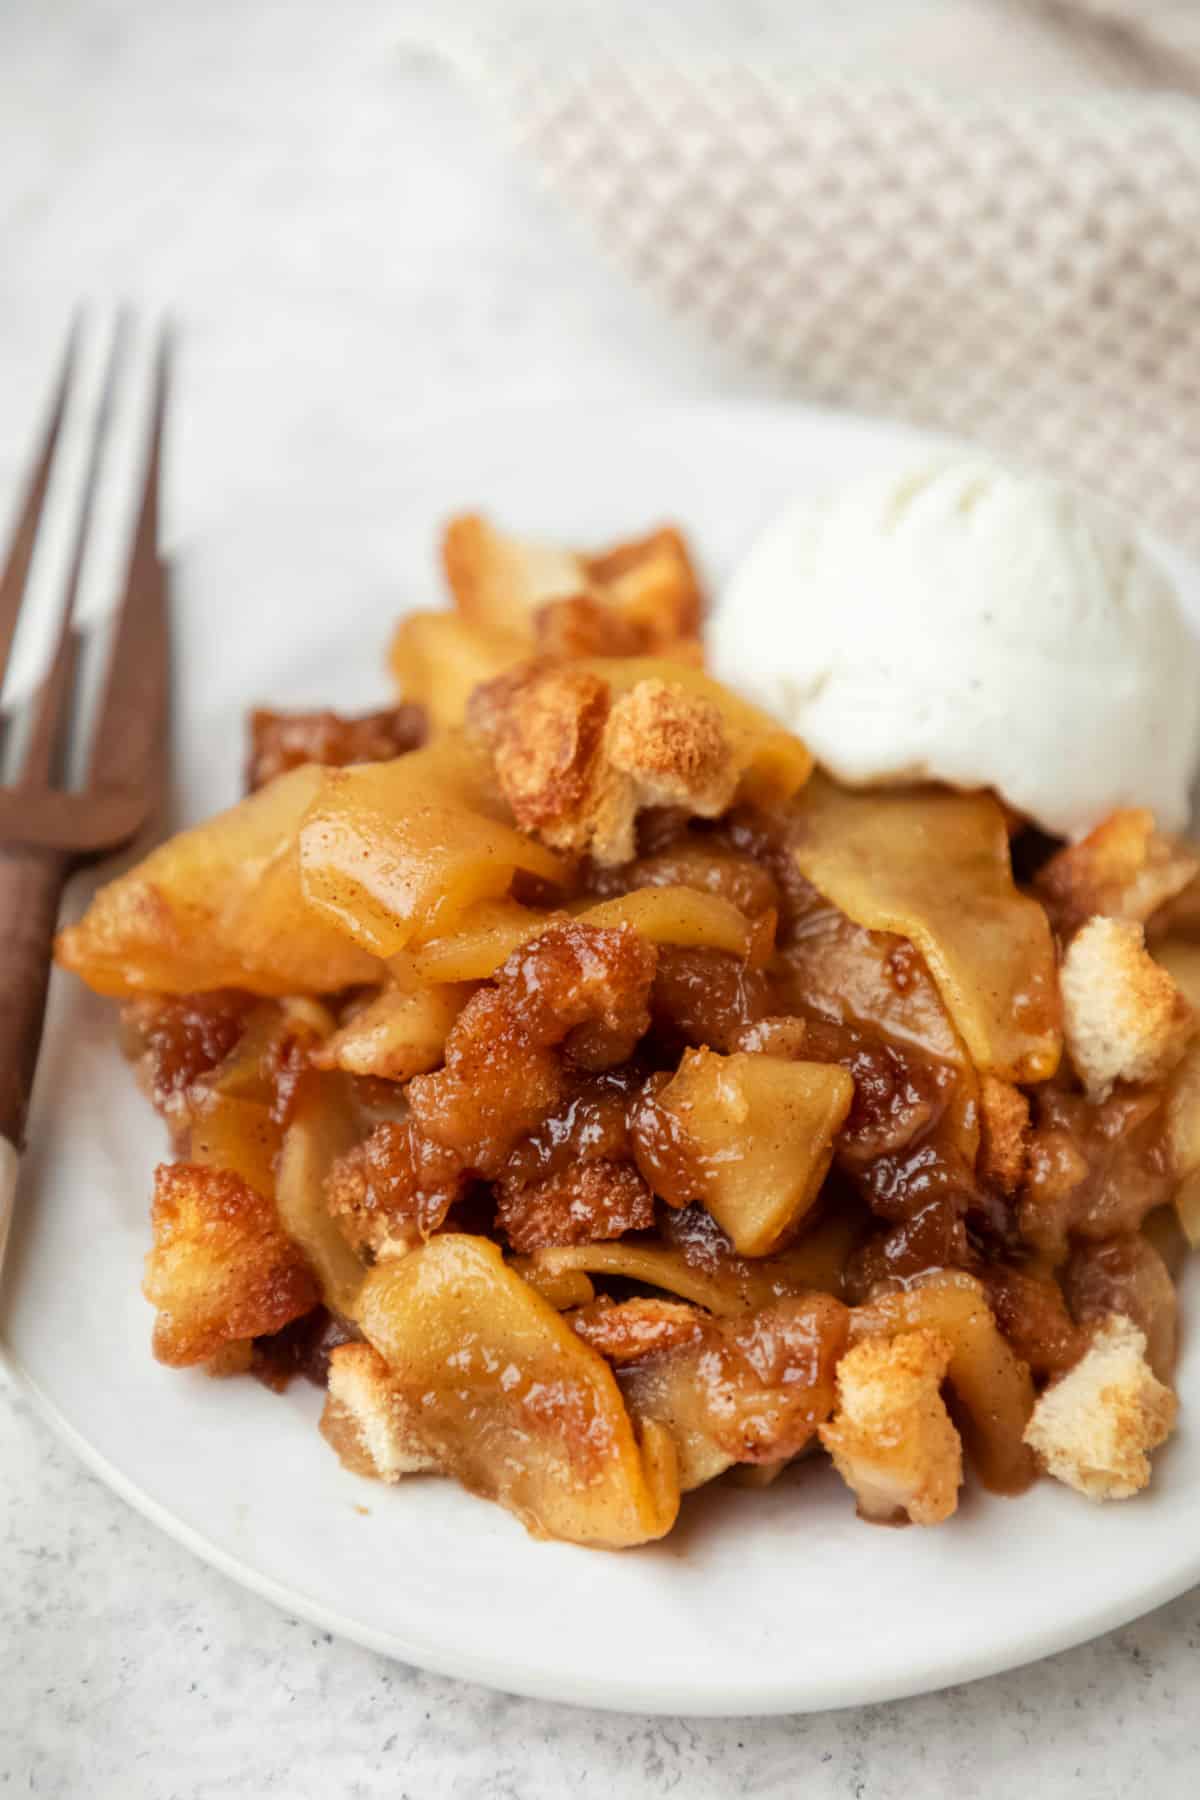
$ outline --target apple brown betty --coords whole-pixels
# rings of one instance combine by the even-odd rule
[[[177,1156],[157,1169],[145,1282],[159,1360],[282,1385],[299,1373],[326,1386],[322,1432],[345,1465],[363,1475],[447,1474],[510,1509],[536,1535],[617,1548],[664,1536],[685,1492],[733,1470],[762,1486],[797,1459],[827,1453],[866,1519],[934,1524],[954,1513],[965,1473],[1010,1494],[1044,1471],[1094,1500],[1132,1496],[1175,1423],[1176,1260],[1200,1229],[1200,855],[1139,811],[1117,812],[1080,844],[1051,844],[989,795],[925,787],[847,791],[814,769],[805,745],[703,672],[700,588],[683,538],[670,528],[599,554],[548,550],[462,516],[445,531],[444,559],[453,607],[405,618],[390,649],[402,703],[365,718],[254,713],[247,799],[168,842],[104,889],[57,943],[60,963],[121,1004],[124,1042]]]

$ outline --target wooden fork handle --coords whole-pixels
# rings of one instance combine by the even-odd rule
[[[29,1101],[42,1033],[53,942],[62,892],[70,862],[59,852],[19,846],[0,850],[0,1135],[18,1153],[22,1147]]]

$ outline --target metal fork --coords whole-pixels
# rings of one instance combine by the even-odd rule
[[[52,660],[33,701],[30,733],[11,784],[0,788],[0,1259],[3,1252],[43,1024],[54,933],[64,884],[76,866],[129,844],[154,811],[163,783],[169,679],[168,571],[159,551],[159,481],[168,378],[168,344],[165,332],[157,343],[143,476],[131,544],[113,625],[111,649],[82,784],[74,791],[64,784],[67,743],[81,704],[77,693],[82,635],[77,624],[77,601],[123,357],[120,329],[110,351],[75,519]],[[0,684],[8,665],[71,395],[77,381],[77,330],[66,354],[0,578]]]

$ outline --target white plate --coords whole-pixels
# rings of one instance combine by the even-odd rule
[[[157,1367],[149,1353],[150,1310],[138,1293],[151,1171],[164,1142],[114,1046],[112,1010],[75,985],[57,980],[6,1284],[3,1332],[12,1360],[59,1429],[103,1479],[204,1558],[293,1612],[406,1661],[529,1695],[631,1710],[735,1715],[813,1709],[912,1694],[1028,1661],[1122,1623],[1200,1580],[1196,1509],[1200,1488],[1200,1334],[1189,1330],[1179,1372],[1184,1424],[1158,1463],[1153,1490],[1133,1504],[1097,1509],[1047,1481],[1017,1502],[969,1492],[956,1519],[939,1531],[885,1531],[858,1524],[849,1495],[826,1466],[804,1464],[768,1492],[717,1489],[686,1501],[679,1528],[663,1545],[617,1555],[535,1543],[503,1512],[430,1478],[386,1489],[349,1476],[317,1435],[318,1394],[299,1383],[280,1399],[250,1381],[218,1382]],[[669,516],[685,523],[717,578],[771,511],[797,489],[868,467],[914,434],[813,411],[718,409],[582,420],[570,407],[561,415],[473,418],[419,431],[345,498],[315,483],[182,550],[179,568],[179,780],[182,818],[223,806],[236,793],[243,709],[253,700],[359,702],[385,691],[379,663],[394,613],[434,593],[433,533],[448,511],[478,503],[515,527],[597,542]],[[1200,1265],[1184,1281],[1184,1320],[1200,1316]]]

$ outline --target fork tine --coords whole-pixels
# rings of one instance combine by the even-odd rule
[[[20,776],[20,785],[41,787],[52,779],[57,749],[65,726],[78,645],[73,623],[105,443],[108,435],[119,372],[124,359],[129,322],[123,313],[115,328],[107,362],[102,391],[90,445],[82,495],[79,505],[54,657],[40,690],[31,738]]]
[[[40,519],[77,358],[80,324],[77,316],[71,327],[39,453],[31,474],[14,530],[7,560],[0,578],[0,687],[3,681],[14,638]]]
[[[159,554],[159,497],[164,425],[168,401],[171,345],[169,330],[161,331],[155,359],[149,440],[138,516],[130,556],[125,590],[119,605],[88,770],[88,789],[138,786],[145,794],[147,813],[155,797],[149,789],[153,770],[164,772],[160,752],[169,683],[169,649],[166,570]]]

